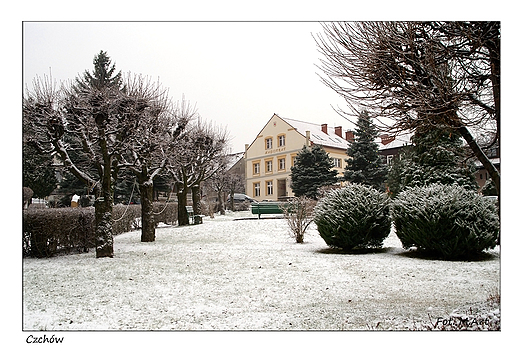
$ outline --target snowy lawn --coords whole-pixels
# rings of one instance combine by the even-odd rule
[[[23,259],[23,326],[25,330],[194,330],[286,330],[309,330],[422,329],[430,323],[428,313],[434,318],[448,316],[455,308],[477,306],[498,292],[500,271],[499,248],[493,249],[485,260],[470,262],[428,260],[407,255],[393,232],[385,242],[383,250],[361,254],[343,254],[330,250],[313,227],[305,234],[305,244],[297,244],[289,235],[288,227],[284,219],[241,220],[233,221],[236,217],[252,216],[248,211],[204,220],[202,225],[183,227],[161,227],[157,229],[155,243],[141,243],[139,230],[115,237],[115,258],[96,259],[94,252],[43,259]]]

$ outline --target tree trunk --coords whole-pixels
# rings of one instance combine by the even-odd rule
[[[220,215],[225,215],[225,211],[223,203],[222,194],[222,190],[219,189],[217,192],[217,203],[218,201],[217,207],[217,211],[218,211]]]
[[[178,191],[177,189],[178,209],[178,225],[181,226],[189,225],[189,220],[187,212],[185,207],[187,206],[187,193],[183,185],[179,183],[178,185],[177,183]]]
[[[113,235],[112,220],[113,201],[111,192],[110,181],[103,183],[101,192],[101,196],[97,196],[95,203],[95,225],[96,247],[96,258],[107,257],[112,258],[114,253],[113,250]]]
[[[193,207],[194,215],[202,215],[201,191],[201,189],[200,184],[199,184],[192,186],[192,193]]]
[[[139,184],[139,188],[141,197],[141,213],[142,227],[141,242],[151,242],[155,241],[155,224],[153,208],[153,183],[149,180]]]

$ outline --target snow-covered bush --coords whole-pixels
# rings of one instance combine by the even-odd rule
[[[405,248],[415,247],[419,250],[447,259],[453,259],[472,256],[496,246],[500,226],[498,214],[495,205],[490,201],[474,192],[457,185],[447,185],[435,184],[429,186],[409,188],[402,192],[395,198],[392,208],[392,215],[397,235]]]
[[[348,250],[366,248],[378,248],[382,246],[384,239],[390,234],[391,224],[389,199],[387,195],[368,186],[352,184],[344,188],[330,191],[325,197],[320,200],[316,207],[314,220],[321,236],[329,246]]]

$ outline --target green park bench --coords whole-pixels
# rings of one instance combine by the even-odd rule
[[[252,214],[258,214],[258,218],[260,219],[262,214],[283,214],[283,210],[280,203],[270,202],[258,202],[260,203],[255,203],[251,204],[251,208]]]

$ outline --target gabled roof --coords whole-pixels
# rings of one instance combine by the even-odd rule
[[[411,140],[412,134],[410,133],[403,133],[403,134],[396,135],[394,140],[389,143],[385,144],[382,143],[382,138],[377,136],[376,140],[375,140],[379,147],[379,150],[387,150],[396,148],[400,148],[412,144]]]
[[[328,127],[327,130],[328,134],[323,132],[321,125],[287,118],[279,117],[282,119],[294,128],[301,134],[306,138],[306,131],[310,131],[310,141],[314,144],[342,149],[346,150],[349,146],[349,142],[345,139],[335,134],[335,127]]]
[[[237,153],[229,154],[228,157],[228,163],[226,169],[230,169],[234,166],[241,160],[242,160],[244,156],[244,152],[239,152]]]

